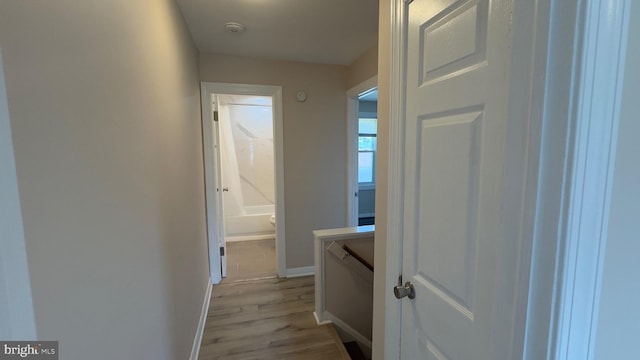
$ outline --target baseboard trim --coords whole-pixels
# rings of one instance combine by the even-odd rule
[[[197,360],[199,356],[199,352],[205,328],[206,320],[210,303],[211,296],[212,290],[212,285],[210,279],[207,284],[207,289],[204,298],[199,321],[191,351],[190,360]]]
[[[329,323],[333,323],[333,325],[353,337],[358,344],[367,348],[370,353],[372,349],[372,341],[368,339],[363,335],[348,325],[343,321],[335,316],[331,313],[325,310],[322,315],[323,320],[322,322],[318,321],[318,316],[314,311],[314,315],[319,325]]]
[[[273,233],[269,233],[267,234],[245,235],[235,236],[231,236],[225,237],[225,242],[229,243],[230,242],[250,241],[265,240],[275,240],[277,234]]]
[[[320,319],[316,311],[314,311],[313,314],[316,321],[317,325],[321,326],[323,325],[330,324],[333,323],[329,320],[320,320]]]
[[[289,278],[300,277],[314,275],[315,273],[315,266],[305,266],[307,267],[288,268],[286,271],[286,277]]]

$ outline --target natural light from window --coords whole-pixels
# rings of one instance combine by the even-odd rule
[[[377,148],[377,119],[373,118],[359,118],[359,125],[358,148],[358,182],[361,184],[373,184],[375,181],[375,156]]]

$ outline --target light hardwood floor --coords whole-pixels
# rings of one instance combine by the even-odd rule
[[[312,314],[314,303],[314,277],[302,277],[289,279],[270,279],[240,282],[229,282],[214,286],[199,358],[203,360],[222,359],[242,359],[315,360],[350,359],[331,324],[318,327]]]

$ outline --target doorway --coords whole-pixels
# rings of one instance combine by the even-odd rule
[[[218,113],[222,185],[222,196],[226,266],[222,271],[227,280],[243,280],[276,276],[275,245],[275,202],[273,127],[272,96],[216,94]]]
[[[347,91],[348,114],[347,118],[348,150],[348,200],[347,223],[352,226],[375,225],[375,190],[377,139],[377,77],[373,77]]]
[[[213,283],[219,283],[225,276],[230,281],[260,278],[283,275],[285,267],[284,256],[284,222],[282,136],[282,103],[280,87],[270,86],[211,83],[202,82],[203,128],[203,142],[205,153],[206,198],[211,278]]]

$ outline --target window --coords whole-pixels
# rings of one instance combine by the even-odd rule
[[[373,184],[375,181],[375,164],[377,145],[377,119],[373,118],[359,118],[359,125],[358,150],[358,182],[361,184]]]

